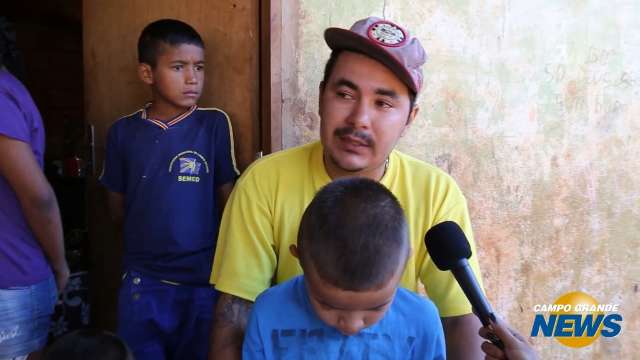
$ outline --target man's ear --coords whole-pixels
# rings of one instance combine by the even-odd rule
[[[141,80],[146,84],[149,85],[153,85],[154,81],[153,71],[152,66],[146,63],[139,63],[138,68],[138,75]]]
[[[289,248],[290,252],[295,258],[300,259],[300,258],[297,246],[295,244],[291,244]]]
[[[411,110],[401,134],[401,137],[404,136],[407,130],[413,122],[417,116],[419,112],[419,107],[416,103]]]

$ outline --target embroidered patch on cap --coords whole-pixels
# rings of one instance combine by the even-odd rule
[[[372,40],[383,46],[394,47],[401,46],[406,40],[406,34],[404,30],[398,26],[390,22],[386,21],[378,21],[370,26],[368,30],[368,37]]]

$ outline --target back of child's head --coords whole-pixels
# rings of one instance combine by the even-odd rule
[[[59,338],[48,348],[44,351],[44,360],[83,360],[87,359],[96,360],[133,360],[134,358],[131,352],[124,342],[114,334],[103,330],[89,329],[82,329],[73,331]]]
[[[181,21],[173,19],[161,19],[148,24],[142,31],[138,41],[138,59],[140,63],[145,63],[155,67],[158,56],[161,54],[163,46],[179,46],[185,44],[195,45],[204,49],[204,43],[197,31],[189,25]]]
[[[370,179],[353,177],[336,180],[321,189],[316,195],[303,214],[298,235],[298,252],[302,266],[305,272],[313,271],[324,281],[338,288],[349,291],[364,291],[377,289],[385,285],[405,264],[409,254],[408,230],[403,210],[394,195],[382,185]]]

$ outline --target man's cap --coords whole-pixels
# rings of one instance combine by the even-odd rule
[[[340,28],[326,28],[324,35],[327,45],[333,50],[350,50],[367,55],[382,63],[398,76],[412,91],[418,94],[423,84],[423,76],[421,67],[425,62],[427,57],[424,49],[417,38],[411,36],[408,31],[399,25],[387,20],[374,17],[370,17],[358,21],[348,30]]]

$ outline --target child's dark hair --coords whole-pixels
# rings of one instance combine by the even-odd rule
[[[87,359],[96,360],[133,360],[134,358],[131,352],[124,342],[114,334],[103,330],[89,329],[76,330],[64,335],[58,339],[48,348],[44,352],[44,360],[57,360],[61,359],[70,360],[83,360]]]
[[[314,271],[321,279],[338,288],[350,291],[363,291],[377,289],[385,285],[396,273],[400,265],[404,266],[410,251],[407,226],[403,210],[394,195],[382,185],[370,179],[353,177],[336,180],[327,185],[318,192],[303,214],[298,234],[298,253],[305,272]]]
[[[161,19],[148,24],[143,30],[138,41],[138,59],[140,63],[145,63],[155,67],[157,59],[164,45],[177,46],[184,44],[188,44],[195,45],[204,49],[204,43],[195,29],[189,25],[181,21],[173,19]]]

